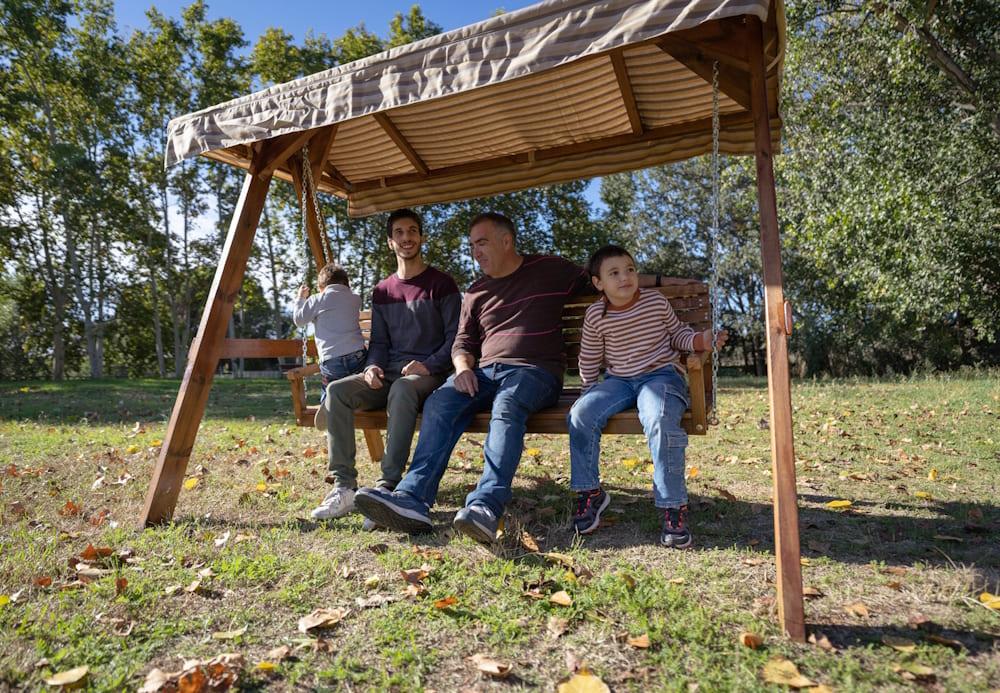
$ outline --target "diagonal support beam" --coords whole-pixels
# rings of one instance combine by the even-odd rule
[[[253,157],[249,169],[251,174],[258,177],[265,176],[269,177],[307,142],[315,135],[314,131],[309,130],[292,133],[264,141],[259,154]]]
[[[644,132],[639,111],[632,87],[627,67],[622,50],[616,50],[610,53],[610,57],[624,105],[629,119],[633,134],[640,135]]]
[[[375,119],[400,150],[417,170],[423,175],[427,175],[430,169],[413,148],[389,117],[388,115],[382,112],[374,113]]]
[[[765,57],[763,51],[763,28],[758,18],[750,16],[748,27],[750,31],[747,55],[750,63],[751,79],[750,89],[755,140],[755,153],[760,220],[760,238],[765,295],[766,333],[772,467],[777,591],[780,624],[788,637],[797,642],[805,642],[805,632],[800,557],[800,544],[787,339],[789,327],[786,323],[772,150],[767,98]]]
[[[172,517],[183,479],[204,411],[235,300],[241,288],[249,255],[272,176],[247,174],[203,313],[198,333],[190,349],[187,365],[148,490],[139,526],[169,521]]]
[[[679,34],[668,34],[656,40],[656,46],[711,84],[713,79],[713,63],[719,61],[719,73],[718,78],[720,91],[748,111],[752,109],[749,88],[750,76],[744,66],[745,62],[733,57],[729,43],[740,40],[739,32],[716,41],[721,45],[726,45],[726,50],[720,49],[712,40],[693,41]]]

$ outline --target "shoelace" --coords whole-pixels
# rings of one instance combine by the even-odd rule
[[[684,528],[686,511],[682,508],[669,508],[665,510],[665,518],[667,528],[674,531],[682,531]]]
[[[575,515],[580,516],[584,515],[591,503],[592,499],[599,495],[599,491],[595,491],[591,492],[582,492],[578,493],[577,502],[577,509]]]

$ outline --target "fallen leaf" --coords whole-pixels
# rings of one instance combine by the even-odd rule
[[[502,679],[507,677],[510,673],[512,668],[511,664],[499,661],[482,654],[474,654],[471,659],[479,671],[488,675],[493,678]]]
[[[33,584],[38,587],[47,587],[52,585],[53,579],[49,576],[40,576],[33,579]]]
[[[291,656],[291,647],[284,645],[272,649],[264,656],[269,660],[279,662],[283,661]]]
[[[803,597],[808,598],[820,598],[824,596],[821,590],[811,586],[805,586],[802,591]]]
[[[845,606],[844,609],[847,613],[863,618],[870,618],[870,613],[866,605],[861,602],[855,602]]]
[[[84,561],[92,562],[109,556],[113,553],[113,549],[110,547],[95,547],[91,544],[88,543],[87,547],[80,553],[79,558]]]
[[[723,488],[719,487],[714,487],[725,500],[732,502],[736,502],[737,498],[734,494],[727,490]]]
[[[82,509],[79,505],[70,500],[58,511],[58,515],[66,517],[79,515]]]
[[[330,628],[339,622],[349,613],[347,610],[339,608],[335,609],[328,609],[320,608],[311,612],[310,614],[299,619],[298,624],[298,630],[306,634],[309,630]]]
[[[550,595],[549,600],[550,602],[558,605],[567,607],[572,605],[573,601],[569,594],[565,590],[561,590]]]
[[[456,596],[448,596],[444,598],[439,599],[434,602],[434,607],[438,609],[445,609],[455,605],[459,602]]]
[[[271,673],[277,669],[277,664],[266,660],[264,660],[257,663],[255,667],[256,670],[262,672],[267,673]]]
[[[943,645],[951,648],[957,651],[961,651],[965,649],[965,645],[961,641],[936,634],[924,634],[923,636],[925,640],[937,644]]]
[[[540,551],[538,543],[532,535],[525,530],[522,530],[521,535],[521,544],[529,551],[538,553]]]
[[[248,626],[245,625],[241,628],[234,630],[213,632],[212,637],[213,640],[229,640],[237,638],[246,633]]]
[[[626,641],[629,646],[639,649],[648,649],[650,646],[650,640],[648,634],[645,633],[638,636],[628,637]]]
[[[191,477],[184,481],[183,485],[184,489],[188,490],[192,490],[199,484],[200,480],[198,477]]]
[[[362,609],[382,607],[386,604],[395,602],[400,600],[401,597],[394,595],[374,594],[367,598],[356,598],[355,602],[358,607]]]
[[[964,543],[964,539],[960,537],[949,535],[940,534],[936,534],[932,537],[938,540],[955,542],[958,543]]]
[[[124,577],[117,577],[115,583],[115,592],[116,596],[121,595],[125,590],[128,584],[128,580]]]
[[[231,531],[227,531],[220,537],[214,539],[214,545],[219,548],[223,548],[228,541],[231,535]]]
[[[129,455],[138,453],[140,450],[139,446],[135,445],[131,445],[125,450],[126,454],[130,454]]]
[[[197,593],[201,591],[201,579],[197,579],[192,581],[189,585],[184,588],[184,592],[185,591],[192,594]]]
[[[904,637],[886,634],[881,637],[882,643],[899,651],[907,653],[915,651],[916,647],[916,643],[912,640]]]
[[[933,680],[937,674],[933,668],[914,662],[905,662],[907,663],[894,665],[892,668],[894,672],[899,673],[904,679],[911,680]]]
[[[994,610],[1000,610],[1000,596],[995,595],[988,592],[984,592],[979,595],[979,601],[989,609]]]
[[[698,476],[700,472],[698,467],[691,467],[687,472],[687,478],[692,479]]]
[[[10,597],[7,595],[0,595],[0,608],[2,608],[8,605],[11,601]]]
[[[885,582],[885,586],[896,591],[902,591],[902,583],[898,581],[890,581],[886,583]]]
[[[568,630],[568,620],[564,618],[556,616],[550,616],[547,621],[546,627],[548,632],[554,637],[558,638]]]
[[[756,633],[743,631],[739,637],[739,641],[742,645],[751,649],[757,649],[763,645],[763,638]]]
[[[573,569],[575,561],[572,556],[554,552],[549,552],[542,554],[546,559],[552,562],[561,564],[568,568]]]
[[[527,448],[524,452],[525,456],[534,457],[540,455],[542,449],[536,448]]]
[[[381,580],[378,576],[370,576],[365,579],[363,584],[365,588],[370,590],[376,588],[380,584]]]
[[[931,468],[928,473],[927,480],[934,481],[938,479],[939,473],[937,469]]]
[[[786,659],[780,658],[775,658],[766,663],[763,669],[763,677],[766,682],[780,685],[784,685],[794,688],[804,688],[816,686],[817,684],[800,673],[794,663]]]
[[[405,570],[400,571],[401,575],[406,582],[413,584],[418,584],[424,580],[429,574],[429,566],[422,566],[421,568]]]
[[[45,679],[45,683],[50,686],[75,687],[83,682],[89,671],[89,666],[82,666],[58,673],[49,678]]]
[[[620,577],[625,584],[628,589],[634,589],[637,583],[635,578],[631,575],[627,573],[621,573]]]
[[[847,508],[852,506],[852,501],[848,500],[833,500],[826,503],[826,507],[833,509],[842,509]]]
[[[610,693],[610,688],[598,677],[592,674],[585,668],[581,668],[581,670],[557,685],[557,693]]]
[[[835,652],[836,648],[831,643],[826,635],[822,633],[811,633],[808,639],[808,642],[826,651]]]
[[[927,500],[932,500],[932,496],[929,492],[923,491],[917,491],[913,493],[915,497]]]

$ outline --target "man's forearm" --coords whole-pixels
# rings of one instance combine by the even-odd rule
[[[464,370],[469,370],[475,367],[475,358],[469,353],[463,352],[453,355],[452,360],[456,372],[460,372]]]

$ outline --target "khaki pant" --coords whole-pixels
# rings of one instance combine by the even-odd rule
[[[402,376],[397,372],[386,371],[382,389],[371,389],[365,381],[362,373],[334,381],[328,386],[326,403],[328,407],[327,426],[328,462],[329,475],[335,487],[357,488],[356,445],[354,426],[354,409],[371,410],[383,408],[387,410],[387,429],[385,451],[381,464],[381,476],[377,484],[394,488],[401,478],[408,458],[416,423],[416,418],[426,397],[445,381],[445,375],[420,376],[416,375]]]

